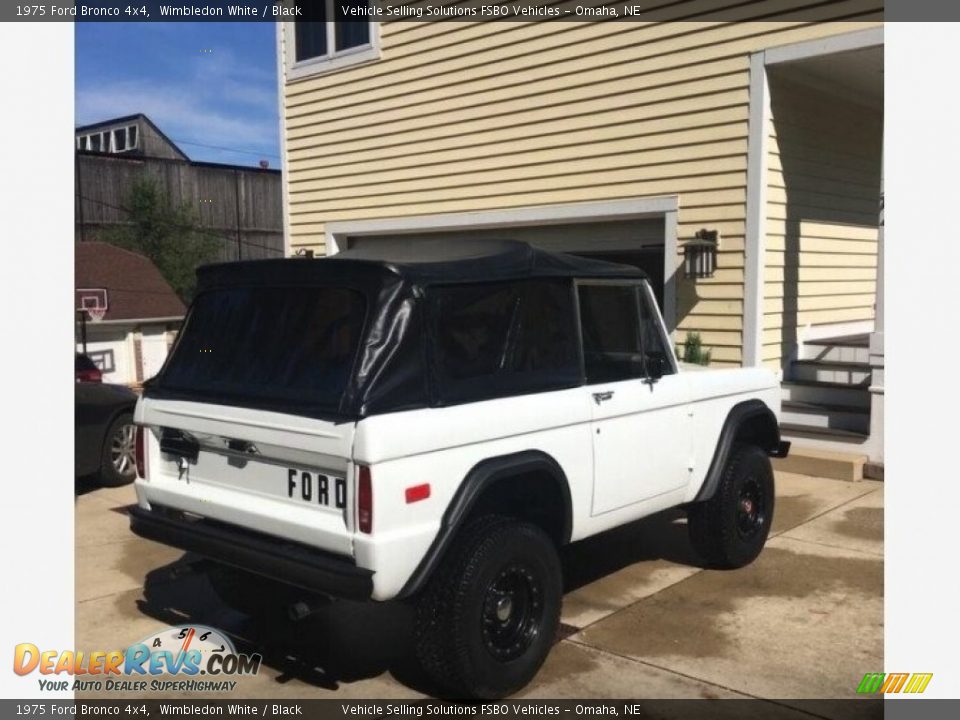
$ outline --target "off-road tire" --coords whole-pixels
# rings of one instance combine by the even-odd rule
[[[562,572],[556,548],[545,532],[533,524],[499,516],[485,516],[473,522],[460,533],[453,547],[419,599],[416,615],[415,650],[421,666],[442,691],[453,697],[476,698],[501,698],[518,691],[536,675],[553,645],[558,628],[562,598]],[[505,615],[515,612],[517,616],[502,620],[501,612]],[[515,647],[511,644],[518,633],[522,637]],[[514,634],[513,623],[521,630]],[[503,587],[514,588],[504,594]]]
[[[774,509],[774,477],[769,457],[762,449],[753,445],[738,444],[733,447],[716,491],[711,499],[693,505],[688,512],[688,525],[691,542],[695,550],[710,567],[720,569],[735,569],[750,564],[763,549],[771,527]],[[757,514],[755,518],[750,517],[751,512]]]

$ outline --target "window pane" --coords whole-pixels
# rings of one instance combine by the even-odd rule
[[[98,133],[93,135],[89,136],[88,144],[91,151],[100,151],[101,147],[101,135]]]
[[[671,364],[667,359],[670,355],[664,340],[657,311],[651,308],[646,293],[640,292],[640,324],[641,344],[645,359],[661,360],[664,372],[670,372]]]
[[[321,21],[315,22],[297,22],[295,24],[295,54],[296,62],[322,56],[328,55],[326,29],[326,22]],[[324,7],[325,3],[321,3],[311,11],[311,15],[325,20],[326,11]]]
[[[633,285],[584,285],[579,287],[579,296],[585,368],[588,383],[606,382],[644,376],[643,359],[641,353],[637,296],[637,287]]]
[[[579,381],[579,360],[577,352],[573,302],[569,283],[560,281],[526,281],[522,282],[438,288],[430,292],[434,322],[434,365],[438,381],[440,398],[444,402],[458,402],[575,386]]]
[[[129,134],[128,140],[129,142],[128,148],[133,149],[137,147],[137,126],[131,126],[128,128]]]
[[[365,9],[369,7],[369,0],[337,0],[334,5],[335,33],[336,50],[342,50],[368,44],[370,40],[369,35],[370,26],[368,19],[356,20],[357,16],[346,12],[350,8],[361,8]]]
[[[251,400],[264,405],[286,405],[335,411],[345,390],[359,344],[365,315],[365,300],[359,292],[343,288],[291,287],[252,287],[217,290],[203,293],[194,302],[175,350],[159,379],[159,386],[170,390],[193,393],[201,397],[215,397],[226,403]]]
[[[126,128],[121,128],[114,131],[114,152],[120,152],[126,150]]]

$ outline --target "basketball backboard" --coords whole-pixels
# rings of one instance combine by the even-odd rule
[[[77,312],[84,312],[85,316],[96,322],[102,320],[109,308],[108,296],[108,292],[106,288],[77,288],[75,291],[75,308]]]

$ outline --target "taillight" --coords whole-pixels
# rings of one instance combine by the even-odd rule
[[[370,468],[366,466],[359,466],[358,473],[358,480],[357,501],[358,511],[357,518],[359,531],[368,534],[372,533],[373,509],[373,505],[371,475]]]
[[[145,478],[146,441],[145,431],[143,426],[137,426],[136,431],[135,456],[137,475],[141,478]]]
[[[82,370],[76,372],[76,380],[79,382],[88,382],[97,383],[102,382],[102,373],[99,369],[94,368],[90,369]]]

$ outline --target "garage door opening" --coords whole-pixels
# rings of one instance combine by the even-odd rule
[[[664,293],[665,225],[662,217],[627,220],[457,230],[453,231],[373,235],[344,235],[338,244],[340,249],[363,247],[369,249],[373,246],[388,244],[395,248],[399,242],[415,251],[416,244],[426,240],[455,242],[478,239],[523,241],[541,249],[631,265],[643,269],[648,274],[659,305],[664,309]]]

